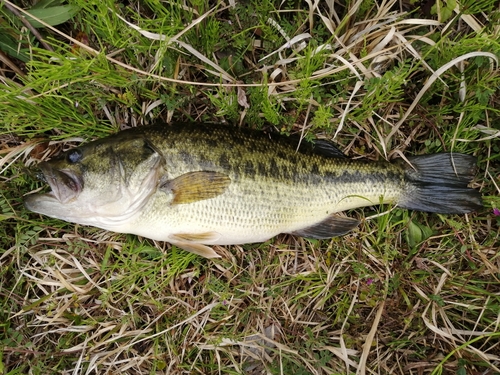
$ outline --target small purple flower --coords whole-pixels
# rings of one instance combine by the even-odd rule
[[[366,283],[368,286],[372,284],[374,281],[374,280],[370,278],[368,279],[367,279]]]
[[[493,214],[496,216],[500,216],[500,209],[496,208],[493,208]]]

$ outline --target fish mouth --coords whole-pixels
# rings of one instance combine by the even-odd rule
[[[71,170],[54,168],[49,162],[43,162],[38,165],[42,173],[38,177],[49,184],[52,191],[44,195],[57,199],[61,203],[67,203],[78,197],[83,188],[83,181],[81,177]]]

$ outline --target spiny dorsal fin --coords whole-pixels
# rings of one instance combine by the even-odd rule
[[[324,220],[318,223],[313,225],[296,231],[290,232],[290,234],[302,237],[317,239],[327,239],[332,237],[344,235],[350,231],[358,225],[359,225],[359,221],[356,219],[334,215],[330,215]]]
[[[190,172],[182,175],[172,180],[163,183],[160,187],[161,190],[165,190],[173,193],[174,197],[172,203],[175,204],[184,204],[191,203],[216,197],[224,192],[229,185],[231,180],[228,176],[222,173],[209,171],[199,171],[197,172]]]

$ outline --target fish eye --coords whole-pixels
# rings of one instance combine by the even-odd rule
[[[70,150],[67,155],[67,161],[71,163],[75,163],[79,162],[82,158],[83,155],[82,154],[81,150],[77,149],[72,149],[74,150]]]

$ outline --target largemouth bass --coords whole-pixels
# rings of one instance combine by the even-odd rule
[[[413,210],[450,214],[473,212],[481,207],[481,194],[468,186],[476,171],[476,159],[470,155],[445,153],[412,157],[394,162],[373,162],[348,159],[328,141],[318,141],[313,147],[306,144],[298,148],[289,138],[255,131],[218,125],[198,124],[177,124],[172,126],[158,125],[135,128],[74,148],[51,160],[39,164],[44,180],[51,186],[51,193],[27,195],[24,205],[31,211],[67,221],[169,242],[181,248],[209,258],[219,256],[209,245],[230,245],[265,241],[280,233],[320,239],[343,235],[358,226],[357,219],[340,216],[336,213],[349,209],[386,203]]]

